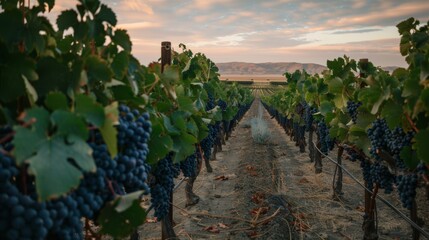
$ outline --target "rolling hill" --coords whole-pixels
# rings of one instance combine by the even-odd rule
[[[221,75],[244,75],[248,76],[253,75],[263,75],[280,76],[286,72],[291,72],[304,69],[307,73],[311,74],[320,73],[327,68],[323,65],[311,63],[282,62],[253,63],[241,62],[228,62],[226,63],[216,63],[219,69]],[[385,71],[394,72],[392,71],[399,67],[393,66],[389,66],[381,68],[385,70]]]
[[[273,63],[274,62],[262,63],[257,63],[235,62],[229,62],[225,63],[216,63],[220,71],[220,75],[281,75],[286,72],[293,72],[297,70],[304,70],[311,74],[320,73],[327,68],[322,65],[310,63],[283,62],[279,62]]]

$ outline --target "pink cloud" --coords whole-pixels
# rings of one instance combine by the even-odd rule
[[[407,17],[412,16],[417,13],[424,12],[429,12],[429,4],[424,5],[420,5],[411,3],[405,3],[400,5],[393,7],[387,10],[382,13],[379,11],[369,13],[365,15],[345,17],[337,19],[331,19],[325,23],[326,26],[331,26],[331,28],[348,26],[353,25],[369,25],[376,24],[381,21],[384,20],[401,17]]]
[[[116,26],[119,28],[121,28],[129,30],[139,29],[154,28],[162,26],[158,23],[143,21],[142,22],[138,22],[130,23],[120,24]]]

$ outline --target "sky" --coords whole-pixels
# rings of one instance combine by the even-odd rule
[[[171,41],[174,49],[180,51],[178,46],[181,42],[194,52],[202,52],[216,63],[237,61],[258,63],[265,62],[290,62],[313,63],[325,65],[327,60],[347,55],[355,59],[367,58],[378,66],[407,66],[399,51],[400,36],[395,26],[401,21],[413,16],[425,24],[429,19],[429,0],[411,0],[407,1],[391,0],[316,0],[312,1],[296,0],[104,0],[100,1],[112,8],[117,15],[118,23],[117,27],[127,29],[133,43],[132,53],[145,65],[153,61],[157,61],[160,56],[161,41]],[[77,2],[72,0],[56,0],[56,5],[49,15],[52,20],[62,11],[74,7]]]

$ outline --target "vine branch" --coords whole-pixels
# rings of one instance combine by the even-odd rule
[[[414,123],[410,117],[408,113],[405,114],[405,115],[410,125],[416,133],[419,133],[419,130]]]

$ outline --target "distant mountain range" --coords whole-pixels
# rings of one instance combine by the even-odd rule
[[[303,69],[310,74],[320,73],[327,68],[322,65],[310,63],[281,62],[256,63],[236,62],[228,62],[226,63],[216,63],[219,69],[221,75],[281,75],[286,72],[292,72]]]
[[[219,69],[221,75],[281,75],[286,72],[294,72],[297,70],[304,70],[310,74],[320,73],[327,68],[323,65],[311,63],[282,62],[253,63],[239,62],[228,62],[226,63],[216,63]],[[387,67],[383,67],[384,70],[391,72],[398,67],[392,66]]]

